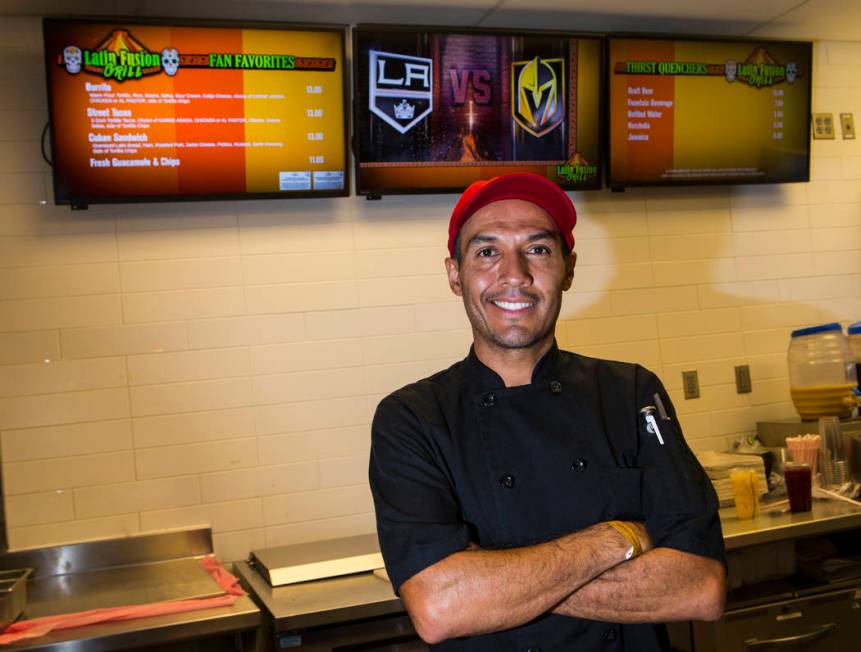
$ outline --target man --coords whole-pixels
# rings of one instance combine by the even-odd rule
[[[568,196],[549,180],[527,173],[516,173],[473,184],[463,194],[451,215],[446,269],[451,290],[463,299],[475,341],[467,358],[448,369],[393,393],[381,402],[374,419],[370,471],[380,542],[388,573],[420,636],[438,650],[661,650],[667,646],[663,621],[720,618],[725,597],[724,554],[715,493],[684,441],[669,399],[656,376],[636,365],[587,358],[557,349],[554,332],[563,294],[571,285],[575,261],[573,229],[577,216]]]

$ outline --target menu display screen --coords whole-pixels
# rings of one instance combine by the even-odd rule
[[[427,29],[360,26],[354,30],[354,128],[357,150],[357,187],[360,194],[374,195],[403,192],[460,191],[473,181],[515,171],[529,171],[545,176],[567,189],[594,189],[601,185],[601,78],[602,42],[600,38],[555,33],[463,32]]]
[[[50,108],[55,202],[76,203],[240,197],[341,196],[348,194],[344,56],[345,31],[340,28],[276,28],[117,23],[45,19],[44,32]]]
[[[700,183],[742,183],[808,181],[811,85],[811,44],[799,42],[682,40],[639,38],[610,38],[608,47],[609,123],[610,134],[609,179],[610,186]]]

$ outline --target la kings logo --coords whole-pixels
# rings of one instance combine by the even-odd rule
[[[433,111],[432,88],[432,59],[386,52],[369,50],[369,107],[371,111],[400,133],[405,134]]]

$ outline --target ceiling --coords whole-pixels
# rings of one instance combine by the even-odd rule
[[[373,22],[539,28],[609,32],[620,31],[745,35],[822,40],[861,41],[861,3],[856,0],[660,0],[369,0],[365,2],[341,0],[0,0],[0,15],[94,15],[149,16],[348,23]]]

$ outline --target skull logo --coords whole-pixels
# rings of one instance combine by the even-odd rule
[[[162,66],[166,74],[170,76],[174,76],[177,73],[179,65],[179,54],[176,48],[166,48],[162,50],[161,59]]]
[[[785,65],[785,77],[787,82],[791,84],[796,80],[797,74],[797,64],[794,62],[787,62]]]
[[[65,67],[68,73],[72,74],[76,74],[80,72],[82,65],[82,53],[81,49],[75,46],[66,46],[63,51],[63,59]]]
[[[728,82],[732,82],[736,80],[738,66],[736,60],[727,60],[725,63],[725,75]]]

